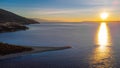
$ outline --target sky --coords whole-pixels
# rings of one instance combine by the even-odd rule
[[[99,21],[101,20],[100,15],[102,12],[106,12],[109,13],[109,16],[107,20],[110,21],[115,21],[120,20],[120,0],[0,0],[0,8],[5,9],[20,15],[25,17],[32,18],[41,19],[50,20],[61,21],[68,22],[72,22],[89,21]]]

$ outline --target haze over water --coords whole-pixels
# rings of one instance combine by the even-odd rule
[[[91,24],[83,23],[85,24],[75,23],[40,23],[42,24],[29,25],[30,29],[31,30],[15,32],[11,33],[4,33],[0,34],[0,41],[7,42],[7,43],[23,45],[32,46],[54,46],[58,47],[63,46],[72,46],[72,48],[70,49],[59,51],[48,52],[40,53],[24,56],[19,57],[5,60],[0,61],[0,67],[7,68],[36,68],[34,67],[43,68],[85,68],[108,68],[112,67],[115,68],[119,67],[120,61],[119,63],[120,59],[119,50],[120,50],[119,43],[120,38],[119,35],[120,33],[119,28],[119,24],[105,23],[97,24]]]

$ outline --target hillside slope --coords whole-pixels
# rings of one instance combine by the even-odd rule
[[[23,17],[8,11],[1,9],[0,10],[0,23],[13,22],[15,22],[21,24],[33,24],[40,23],[34,20]]]
[[[0,33],[5,32],[11,32],[21,30],[25,30],[29,28],[24,25],[28,24],[33,24],[40,23],[31,19],[28,19],[26,18],[13,13],[2,9],[0,9]]]

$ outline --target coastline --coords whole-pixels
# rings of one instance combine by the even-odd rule
[[[35,21],[35,20],[24,17],[16,14],[7,10],[1,9],[0,10],[0,33],[14,32],[24,30],[30,29],[25,25],[34,24],[40,24],[40,22]],[[0,42],[0,60],[12,58],[20,56],[22,56],[35,53],[39,53],[49,51],[53,51],[67,49],[72,47],[67,46],[63,47],[29,47],[16,45],[12,44],[4,43]]]
[[[31,54],[44,52],[51,51],[62,50],[72,48],[68,46],[64,46],[66,47],[30,47],[34,50],[29,51],[25,51],[20,53],[15,53],[2,56],[0,56],[0,60],[8,59],[17,57],[21,56],[30,55]]]

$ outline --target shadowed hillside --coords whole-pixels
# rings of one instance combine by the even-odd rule
[[[22,24],[33,24],[40,23],[36,21],[31,19],[28,19],[24,17],[20,16],[8,11],[1,9],[0,10],[0,23],[13,22],[14,22]]]
[[[0,33],[3,32],[11,32],[21,30],[25,30],[29,28],[24,25],[27,24],[33,24],[40,23],[31,19],[28,19],[24,17],[20,16],[8,11],[1,9],[0,10]]]

